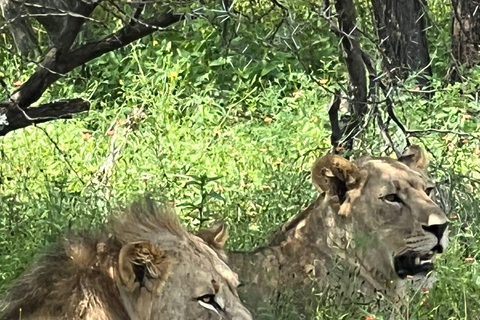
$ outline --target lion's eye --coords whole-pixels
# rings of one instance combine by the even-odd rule
[[[197,300],[207,303],[212,304],[210,303],[214,302],[215,295],[213,294],[207,294],[197,298]]]
[[[219,298],[218,298],[213,294],[207,294],[196,298],[198,302],[201,306],[205,308],[213,311],[219,315],[219,311],[222,311],[224,306],[223,301],[223,299]]]
[[[425,189],[425,194],[426,192],[427,196],[431,196],[434,189],[433,187],[429,187]]]
[[[384,196],[383,199],[388,202],[393,203],[403,203],[403,202],[397,194],[391,194]]]

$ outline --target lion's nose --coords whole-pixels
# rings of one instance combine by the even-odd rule
[[[439,242],[439,244],[434,247],[432,251],[437,251],[438,253],[442,253],[444,248],[442,244],[441,245],[441,241],[448,226],[448,222],[447,219],[437,214],[431,214],[429,217],[428,221],[428,225],[423,225],[422,228],[426,231],[431,233],[436,236]]]

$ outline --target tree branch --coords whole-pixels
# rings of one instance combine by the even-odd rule
[[[342,134],[339,123],[338,117],[338,113],[341,101],[340,97],[340,93],[337,89],[334,96],[330,107],[328,113],[331,126],[332,130],[331,137],[331,144],[333,148],[333,152],[337,154],[337,148],[340,140],[342,136]]]
[[[74,99],[70,100],[65,100],[44,104],[37,107],[26,110],[21,109],[13,103],[0,103],[0,110],[6,110],[5,114],[7,118],[8,124],[0,127],[0,136],[5,136],[8,132],[35,124],[41,123],[57,119],[67,119],[72,118],[72,115],[87,111],[89,110],[90,106],[89,102],[81,99]]]
[[[75,50],[63,53],[59,52],[56,48],[51,49],[30,79],[22,85],[19,90],[12,95],[11,100],[21,108],[27,108],[41,97],[45,90],[62,76],[75,68],[84,64],[108,52],[115,50],[152,33],[157,30],[161,30],[181,20],[183,16],[170,13],[165,13],[157,17],[152,18],[144,22],[139,22],[133,26],[129,25],[112,34],[101,40],[87,44]]]
[[[452,134],[460,136],[469,136],[476,139],[480,138],[480,134],[474,133],[470,133],[445,129],[447,130],[431,128],[425,128],[427,129],[411,130],[406,130],[406,133],[411,136],[418,136],[424,134],[432,133],[448,134]]]

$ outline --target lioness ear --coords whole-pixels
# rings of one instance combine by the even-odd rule
[[[354,187],[357,183],[360,177],[359,169],[352,163],[343,157],[336,155],[326,155],[317,160],[312,169],[312,180],[314,185],[322,192],[328,192],[333,195],[338,195],[341,199],[341,194]]]
[[[417,170],[423,170],[427,167],[429,162],[427,157],[425,151],[417,145],[412,145],[407,147],[402,154],[398,159],[398,161],[403,163],[412,169]]]
[[[150,242],[140,242],[124,245],[120,251],[118,260],[118,267],[119,277],[122,283],[125,287],[127,291],[131,292],[140,287],[145,287],[151,292],[158,292],[161,288],[168,276],[172,263],[172,259],[164,255]]]
[[[208,245],[216,249],[222,250],[228,237],[228,230],[226,225],[222,222],[217,222],[211,227],[207,229],[203,229],[198,232],[197,236],[204,240]]]
[[[340,215],[345,216],[349,216],[351,209],[351,200],[346,191],[353,189],[359,184],[361,175],[358,167],[346,159],[337,155],[326,155],[317,160],[312,169],[312,182],[320,192],[324,192],[328,195],[327,197],[330,207]]]

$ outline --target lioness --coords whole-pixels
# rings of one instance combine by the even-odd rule
[[[4,299],[0,301],[0,320],[35,319],[49,320],[58,319],[113,320],[176,319],[234,319],[239,320],[252,319],[250,314],[241,303],[237,295],[238,277],[221,259],[221,250],[228,234],[223,227],[201,232],[206,241],[185,231],[174,214],[165,208],[159,209],[149,199],[142,204],[138,203],[126,210],[125,214],[116,218],[110,227],[97,235],[87,235],[70,237],[58,244],[15,282]]]
[[[326,287],[333,288],[337,295],[359,302],[371,301],[380,294],[397,301],[405,293],[405,286],[411,278],[421,285],[428,283],[426,276],[433,268],[435,255],[442,252],[447,246],[447,217],[431,198],[433,185],[429,181],[424,171],[427,165],[426,157],[420,147],[412,146],[398,159],[365,157],[352,162],[335,155],[328,155],[319,159],[312,169],[312,181],[321,193],[316,201],[273,236],[269,246],[259,249],[252,253],[233,252],[229,254],[229,265],[240,274],[245,284],[240,291],[240,295],[254,315],[259,315],[258,309],[266,300],[274,306],[285,291],[296,292],[293,296],[298,303],[302,301],[301,287],[307,294],[311,293],[311,278],[319,285],[317,292],[323,293]]]

